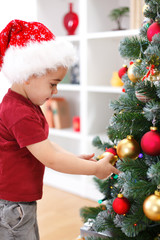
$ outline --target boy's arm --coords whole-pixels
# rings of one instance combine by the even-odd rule
[[[83,159],[77,157],[71,153],[70,153],[66,151],[65,152],[57,150],[57,149],[47,138],[47,140],[27,146],[28,150],[42,163],[46,166],[54,170],[64,173],[74,174],[89,175],[94,175],[101,179],[108,177],[111,173],[119,174],[118,173],[120,172],[116,169],[108,162],[112,159],[113,155],[111,154],[97,162],[91,161],[87,161]]]
[[[55,150],[59,151],[59,152],[72,154],[72,155],[76,156],[77,155],[74,155],[74,154],[67,151],[57,144],[53,142],[51,142]],[[94,159],[93,158],[95,154],[94,153],[92,154],[83,154],[78,156],[80,158],[88,160],[97,161]]]

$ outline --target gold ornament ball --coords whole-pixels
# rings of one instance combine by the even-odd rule
[[[134,159],[133,160],[137,159],[140,152],[140,147],[138,143],[133,137],[132,135],[128,135],[127,138],[120,141],[117,146],[117,154],[121,159],[129,157],[128,158]]]
[[[144,202],[143,205],[143,210],[147,218],[148,218],[153,221],[160,221],[160,193],[159,191],[155,191],[155,194],[153,194],[147,197]]]
[[[141,63],[141,60],[139,59],[137,59],[135,63],[131,64],[128,69],[128,73],[127,71],[128,75],[128,77],[130,80],[131,81],[134,83],[136,83],[140,78],[140,76],[136,73],[134,71],[135,66]]]
[[[110,161],[110,163],[114,166],[118,159],[118,156],[116,155],[114,155]],[[98,155],[98,159],[101,159],[105,157],[110,155],[112,153],[108,152],[105,152],[99,156]]]

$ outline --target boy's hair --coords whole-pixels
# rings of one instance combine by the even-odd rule
[[[61,41],[56,39],[55,35],[45,26],[41,23],[37,22],[27,22],[20,20],[12,20],[2,31],[0,34],[0,70],[4,73],[11,83],[18,82],[16,83],[21,83],[27,80],[32,74],[40,75],[45,73],[47,69],[57,69],[57,67],[62,66],[67,68],[72,65],[76,58],[75,50],[72,44],[66,41]]]

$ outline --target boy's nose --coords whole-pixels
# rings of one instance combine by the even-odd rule
[[[54,95],[52,94],[57,94],[58,91],[57,88],[56,88],[52,90],[51,94]]]

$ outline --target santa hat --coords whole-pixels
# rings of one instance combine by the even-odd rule
[[[63,41],[57,40],[52,32],[45,26],[41,23],[37,22],[27,22],[19,20],[12,20],[2,31],[0,34],[0,70],[4,73],[11,83],[18,82],[20,83],[27,80],[29,76],[35,74],[40,75],[44,73],[48,69],[57,69],[57,67],[62,66],[67,68],[71,66],[75,60],[75,50],[72,44],[67,41]]]

